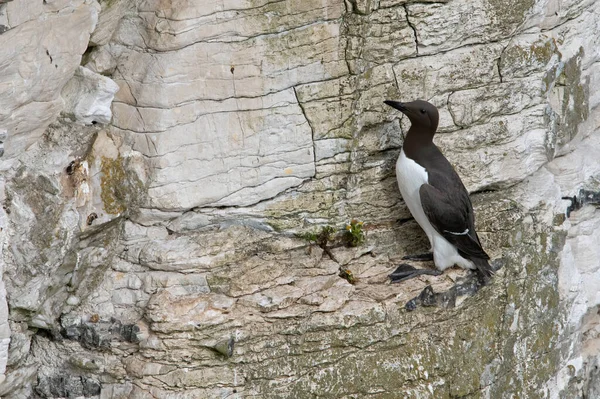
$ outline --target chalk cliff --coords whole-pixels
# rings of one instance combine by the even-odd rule
[[[0,0],[0,201],[0,273],[0,395],[4,398],[471,398],[600,398],[600,209],[600,93],[600,2],[589,0],[279,0]],[[455,166],[472,195],[482,242],[499,270],[492,285],[480,288],[461,269],[392,285],[385,278],[406,255],[427,251],[428,243],[399,195],[393,168],[409,122],[382,102],[386,99],[428,99],[440,109],[441,120],[436,142]],[[354,224],[356,241],[345,227],[353,219],[364,224]],[[417,296],[430,284],[434,294]]]

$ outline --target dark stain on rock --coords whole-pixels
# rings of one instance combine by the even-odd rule
[[[70,322],[68,318],[63,318],[61,321],[62,329],[61,333],[64,338],[71,340],[77,341],[86,349],[103,351],[110,350],[113,341],[122,342],[138,343],[140,341],[139,336],[140,328],[134,324],[124,324],[120,321],[114,318],[107,320],[102,320],[98,317],[96,321],[90,320],[89,322],[81,321]]]
[[[98,218],[98,215],[94,212],[92,212],[87,218],[87,225],[90,226],[92,225],[94,221]]]
[[[53,397],[73,398],[82,397],[90,397],[100,395],[101,391],[101,387],[100,382],[95,379],[83,376],[73,376],[62,374],[57,374],[50,376],[39,376],[35,389],[36,393],[42,397],[48,398]]]
[[[65,170],[67,174],[68,175],[72,175],[74,172],[77,165],[78,161],[74,160],[69,163]]]

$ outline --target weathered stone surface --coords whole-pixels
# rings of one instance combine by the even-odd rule
[[[498,65],[500,74],[505,81],[515,78],[522,78],[530,76],[537,73],[552,73],[552,70],[548,64],[552,62],[556,64],[563,54],[558,53],[557,43],[553,37],[545,35],[532,34],[530,35],[522,35],[515,38],[504,48]]]
[[[449,96],[448,103],[448,107],[456,126],[464,128],[486,122],[492,117],[500,115],[513,115],[519,113],[525,109],[539,104],[543,101],[541,89],[537,80],[526,80],[513,83],[504,83],[496,85],[488,85],[479,89],[461,90],[453,93]]]
[[[92,0],[82,0],[67,2],[56,5],[51,2],[17,0],[7,4],[6,13],[10,29],[0,36],[0,57],[5,63],[0,84],[0,126],[8,131],[8,139],[5,144],[6,156],[13,158],[19,155],[28,147],[37,141],[51,122],[55,120],[63,105],[60,93],[64,86],[74,74],[87,47],[90,35],[95,27],[98,15],[97,3]]]
[[[600,192],[600,93],[599,3],[587,0],[533,2],[529,0],[377,1],[103,1],[63,0],[27,2],[16,0],[0,7],[2,50],[0,129],[7,129],[7,156],[0,159],[0,238],[6,301],[0,283],[0,373],[0,396],[8,398],[49,397],[124,398],[397,398],[400,392],[410,398],[586,398],[598,396],[600,215],[594,197],[564,215],[571,202],[561,197]],[[409,122],[382,103],[383,99],[428,99],[440,108],[440,128],[435,140],[471,190],[481,241],[499,269],[491,285],[482,288],[464,271],[455,269],[392,286],[386,277],[406,255],[428,251],[428,243],[399,195],[393,167]],[[86,98],[71,88],[82,75],[119,85],[115,98],[105,97],[100,112],[80,112],[75,120],[109,122],[103,127],[82,125],[59,113],[76,115],[74,104],[100,100],[99,91]],[[346,226],[353,219],[363,222],[364,244],[349,248]]]
[[[238,110],[240,118],[230,119],[227,112],[197,116],[187,124],[173,126],[168,132],[136,135],[135,149],[149,156],[152,175],[149,189],[150,207],[167,210],[179,210],[208,205],[224,206],[231,205],[250,205],[264,199],[269,198],[288,188],[299,185],[304,180],[314,175],[314,158],[310,127],[296,101],[293,90],[289,89],[274,98],[254,101],[257,108],[250,104],[244,113],[244,105],[231,103]],[[122,117],[132,121],[131,116],[125,116],[121,107],[115,107],[115,124],[121,128]],[[161,128],[154,125],[144,111],[138,111],[152,133]],[[217,170],[213,170],[215,159],[230,160],[223,162]],[[220,173],[226,173],[232,178],[226,182],[221,182]],[[190,136],[189,131],[199,132],[198,143]],[[216,126],[227,126],[227,133],[216,130]],[[160,124],[169,121],[157,116],[155,120]]]
[[[472,191],[479,191],[485,189],[505,188],[525,179],[547,162],[551,151],[544,123],[545,106],[539,106],[528,109],[520,114],[494,118],[487,123],[470,127],[447,135],[440,135],[436,142],[445,148],[455,148],[448,158],[465,177],[464,184]],[[475,109],[469,118],[476,118],[479,110]],[[511,132],[520,132],[517,137],[511,136]],[[494,106],[502,105],[498,100]],[[493,132],[494,136],[489,136],[489,132]]]
[[[95,380],[83,377],[69,376],[58,374],[53,377],[40,379],[35,389],[37,393],[43,397],[66,397],[70,398],[83,397],[91,397],[99,395],[101,391],[101,388],[99,382]]]
[[[513,35],[518,27],[525,21],[529,11],[535,4],[535,0],[526,0],[505,2],[501,0],[456,0],[445,3],[429,4],[421,3],[407,5],[409,20],[415,28],[418,44],[419,54],[430,54],[457,48],[467,45],[498,41]]]
[[[100,11],[97,25],[90,38],[89,45],[92,46],[100,46],[108,44],[122,19],[127,11],[130,9],[133,3],[123,0],[113,0],[111,1],[100,1],[101,13]]]
[[[427,56],[406,60],[395,65],[394,71],[400,93],[406,93],[413,98],[421,98],[428,99],[441,94],[484,86],[493,83],[500,83],[500,77],[497,70],[497,61],[502,51],[502,45],[496,44],[485,44],[466,47],[434,56]]]
[[[352,73],[362,72],[382,63],[394,63],[417,54],[413,29],[408,22],[405,8],[400,7],[378,9],[367,16],[354,15],[348,16],[348,41],[346,54]]]
[[[301,83],[338,77],[347,72],[343,48],[339,41],[340,27],[339,20],[343,7],[342,3],[301,2],[282,13],[282,3],[266,3],[250,8],[242,7],[238,12],[241,18],[234,17],[235,13],[223,10],[212,14],[203,7],[190,3],[182,9],[164,9],[154,14],[155,2],[145,2],[140,9],[142,19],[123,23],[123,27],[117,31],[117,41],[127,45],[149,46],[160,52],[152,54],[115,47],[115,51],[124,52],[119,70],[139,70],[135,76],[117,74],[116,80],[121,86],[114,109],[116,127],[143,133],[135,136],[134,147],[151,159],[150,207],[166,210],[179,210],[202,206],[250,205],[298,185],[314,174],[314,151],[311,138],[311,130],[299,106],[292,86]],[[278,19],[277,28],[280,33],[269,31],[271,15],[295,15],[284,20]],[[187,63],[173,64],[167,51],[176,51]],[[141,33],[146,44],[131,41],[137,38],[127,34],[132,28]],[[288,52],[286,42],[293,42],[294,52]],[[224,173],[231,174],[227,181],[222,181],[219,176]],[[190,131],[195,132],[198,139],[191,139]],[[235,32],[231,37],[218,32]],[[218,171],[211,168],[217,164],[222,165]],[[230,118],[231,112],[237,113],[237,118]]]
[[[65,103],[64,112],[74,118],[76,122],[87,124],[108,124],[113,116],[110,107],[115,94],[119,88],[112,80],[108,78],[95,73],[83,67],[79,67],[75,72],[73,77],[63,88],[61,95]]]

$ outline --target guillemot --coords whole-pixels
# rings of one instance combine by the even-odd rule
[[[408,259],[432,257],[438,270],[416,269],[408,265],[402,265],[389,277],[394,282],[402,281],[423,274],[437,274],[454,265],[467,269],[477,270],[485,282],[489,281],[494,272],[488,261],[489,257],[482,247],[474,226],[474,213],[468,192],[457,173],[432,140],[438,127],[439,115],[437,108],[426,101],[418,100],[406,103],[386,100],[384,103],[400,111],[410,119],[411,126],[405,138],[396,166],[396,171],[399,188],[403,198],[412,215],[426,234],[431,244],[433,254],[419,255],[415,257],[404,257]]]

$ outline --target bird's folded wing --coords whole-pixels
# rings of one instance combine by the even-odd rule
[[[439,233],[458,249],[459,252],[462,256],[489,259],[487,253],[482,249],[473,225],[473,219],[470,201],[466,192],[461,192],[455,197],[450,198],[448,194],[428,184],[423,184],[420,189],[420,197],[424,212],[430,222],[435,229]]]

